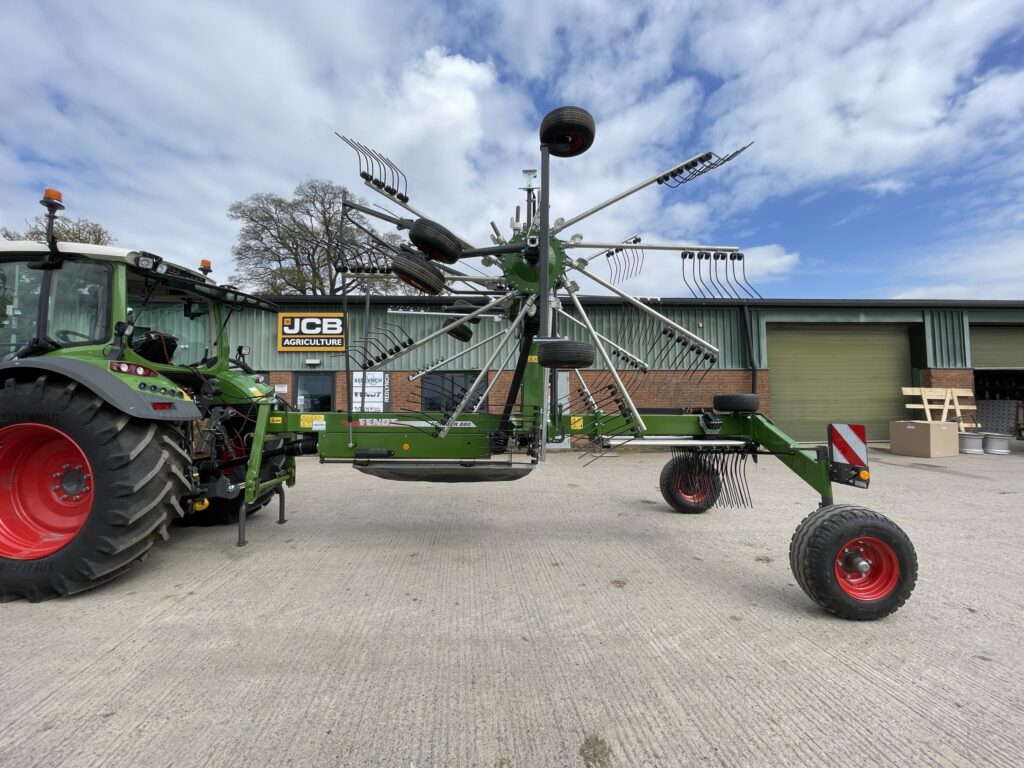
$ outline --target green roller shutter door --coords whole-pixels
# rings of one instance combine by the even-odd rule
[[[1024,327],[1014,326],[980,326],[972,325],[970,329],[971,363],[975,369],[1024,369]]]
[[[865,424],[869,440],[888,441],[888,421],[907,418],[906,400],[901,393],[901,387],[912,385],[908,327],[891,325],[793,326],[768,324],[767,345],[771,393],[771,417],[780,427],[796,440],[824,443],[829,422]]]

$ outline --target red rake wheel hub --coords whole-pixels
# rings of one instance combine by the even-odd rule
[[[48,556],[68,544],[84,526],[91,511],[94,497],[92,468],[80,446],[62,430],[43,424],[23,423],[0,428],[0,557],[19,560],[31,560]]]
[[[842,590],[855,599],[862,601],[876,601],[885,598],[895,590],[900,578],[900,563],[894,548],[886,542],[876,537],[864,536],[851,539],[838,549],[834,564],[835,576]]]
[[[676,474],[676,489],[680,497],[685,501],[692,504],[700,504],[707,500],[710,490],[710,482],[705,474],[688,470],[684,470]]]

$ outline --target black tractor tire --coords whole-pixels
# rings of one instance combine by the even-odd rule
[[[580,342],[563,339],[553,339],[538,344],[538,362],[542,367],[550,369],[573,369],[586,368],[593,364],[594,358],[594,348],[589,342]]]
[[[540,127],[540,143],[549,145],[550,154],[557,157],[572,157],[580,155],[590,148],[596,136],[595,121],[591,114],[584,109],[572,106],[556,108],[545,116]]]
[[[451,317],[444,322],[442,327],[447,328],[447,334],[461,342],[469,342],[473,337],[473,329],[467,324],[451,327],[456,322],[461,318]]]
[[[445,290],[445,281],[443,273],[423,256],[413,253],[403,253],[395,253],[392,259],[391,270],[400,279],[407,284],[428,295],[439,295]]]
[[[442,226],[430,220],[420,218],[414,221],[409,231],[409,240],[429,258],[451,264],[457,263],[462,254],[462,245],[459,239],[451,232]]]
[[[713,407],[715,411],[722,412],[749,413],[757,413],[759,406],[759,398],[757,394],[749,393],[731,393],[715,395],[713,399]]]
[[[675,511],[686,514],[697,514],[705,512],[716,503],[722,489],[721,476],[709,463],[698,457],[684,456],[676,456],[665,465],[660,475],[659,485],[663,498]]]
[[[81,592],[113,579],[145,557],[158,537],[167,538],[168,521],[181,514],[180,498],[190,492],[190,457],[182,445],[181,433],[173,424],[133,418],[115,409],[78,383],[45,375],[31,381],[6,378],[0,391],[0,444],[18,434],[42,436],[37,440],[22,440],[27,450],[20,456],[5,457],[0,470],[0,545],[8,556],[0,557],[0,601],[24,597],[33,602]],[[25,548],[26,539],[12,530],[26,531],[18,520],[39,520],[42,514],[59,521],[71,504],[67,493],[81,493],[77,520],[60,533],[53,529],[57,540],[69,539],[56,550],[40,556]],[[84,458],[83,464],[47,466],[48,460],[35,460],[32,446],[42,444],[66,446]]]
[[[791,539],[789,555],[791,568],[798,584],[808,596],[824,609],[842,618],[854,620],[873,620],[885,617],[899,609],[910,596],[916,583],[918,566],[916,552],[907,534],[889,518],[865,508],[849,505],[828,505],[815,510],[802,521]],[[857,570],[858,557],[867,562],[867,573]]]

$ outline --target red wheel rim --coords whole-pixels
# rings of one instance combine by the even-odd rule
[[[900,577],[900,566],[898,557],[893,547],[888,543],[875,537],[864,536],[851,539],[839,548],[834,564],[835,576],[841,588],[850,596],[860,601],[873,601],[885,598],[896,588]],[[864,567],[865,562],[868,570],[862,571],[858,566]]]
[[[695,472],[689,468],[685,468],[676,474],[676,490],[680,497],[687,502],[694,504],[703,503],[707,499],[710,492],[708,476],[702,472]]]
[[[77,443],[61,430],[44,424],[24,423],[0,428],[0,557],[19,560],[38,559],[54,553],[69,543],[83,527],[91,511],[94,496],[92,469],[84,453]]]
[[[430,294],[432,293],[431,289],[427,286],[414,278],[403,273],[398,273],[397,275],[400,280],[422,292]]]

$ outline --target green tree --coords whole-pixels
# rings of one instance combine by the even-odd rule
[[[116,241],[109,231],[98,223],[82,218],[71,219],[66,217],[61,217],[56,220],[54,228],[55,237],[58,241],[90,244],[97,245],[111,245]],[[4,227],[0,227],[0,236],[7,240],[26,240],[40,242],[46,242],[46,219],[41,215],[26,223],[28,228],[21,232]]]
[[[343,202],[348,192],[344,187],[325,180],[311,179],[299,185],[290,199],[271,193],[258,193],[230,205],[228,219],[241,222],[237,243],[232,249],[237,269],[230,279],[233,283],[261,293],[276,294],[335,295],[341,294],[343,278],[359,277],[359,291],[367,290],[376,294],[407,293],[405,285],[399,281],[374,274],[354,275],[344,267],[358,264],[386,269],[388,250],[380,241],[396,246],[403,240],[396,232],[381,233],[372,227],[366,217],[354,211],[346,219],[342,214]]]

